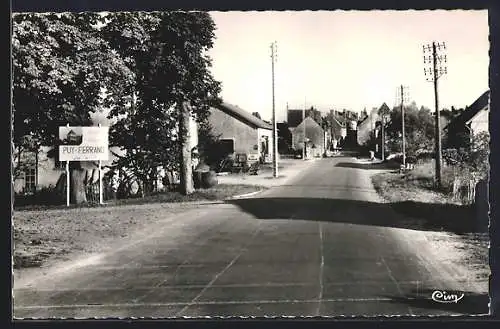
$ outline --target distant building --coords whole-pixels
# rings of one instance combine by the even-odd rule
[[[357,143],[362,146],[366,145],[375,136],[376,132],[377,124],[381,119],[379,114],[384,107],[386,111],[390,110],[386,103],[383,103],[379,109],[375,107],[369,112],[367,116],[358,123],[357,130]]]
[[[281,154],[286,154],[291,153],[292,149],[292,135],[287,122],[279,122],[281,123],[277,123],[278,145],[278,152]]]
[[[227,155],[233,155],[237,153],[246,154],[250,160],[261,160],[265,162],[271,162],[273,154],[273,129],[272,125],[233,104],[223,103],[215,107],[211,107],[210,112],[209,121],[211,125],[213,133],[219,136],[219,153]]]
[[[330,122],[331,131],[330,134],[333,140],[337,142],[341,140],[346,137],[347,133],[347,130],[343,121],[339,117],[335,115],[335,111],[334,110],[330,110],[330,114],[328,115],[328,119]]]
[[[304,142],[306,141],[307,146],[306,151],[307,155],[314,157],[322,156],[326,149],[326,136],[325,132],[317,122],[310,117],[306,117],[297,127],[289,127],[292,135],[292,145],[295,150],[304,150]]]

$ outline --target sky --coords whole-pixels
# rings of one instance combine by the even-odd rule
[[[262,118],[268,120],[272,119],[272,83],[271,42],[277,41],[277,60],[275,64],[275,105],[277,121],[286,120],[286,107],[293,108],[315,107],[322,111],[345,108],[356,111],[378,107],[385,102],[391,107],[395,105],[398,86],[405,85],[410,100],[434,110],[434,91],[432,82],[426,82],[423,45],[435,42],[446,44],[447,74],[438,79],[439,100],[440,108],[463,107],[471,104],[488,88],[489,46],[488,12],[484,10],[422,11],[346,11],[210,12],[217,26],[214,47],[208,52],[213,61],[212,72],[215,78],[222,82],[222,96],[225,102],[237,105],[249,112],[259,112]]]

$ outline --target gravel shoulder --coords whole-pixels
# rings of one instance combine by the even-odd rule
[[[476,214],[468,207],[464,207],[459,215],[446,213],[446,209],[460,209],[461,205],[450,200],[446,195],[406,183],[402,180],[400,175],[393,171],[386,170],[373,172],[372,179],[373,185],[384,202],[395,204],[408,202],[418,204],[430,204],[439,205],[430,213],[420,213],[414,208],[405,210],[416,215],[410,225],[412,229],[423,236],[430,248],[442,263],[446,263],[456,270],[456,276],[462,278],[465,284],[478,293],[487,293],[490,270],[488,254],[489,244],[489,236],[487,232],[477,232],[473,230],[468,230],[461,232],[456,232],[450,227],[442,227],[434,229],[428,229],[429,222],[438,218],[449,218],[455,221],[468,220]]]
[[[204,203],[190,203],[162,204],[151,204],[120,206],[101,208],[79,208],[64,210],[22,211],[13,212],[13,245],[14,279],[36,272],[107,250],[113,245],[121,240],[133,237],[135,233],[143,230],[169,217],[176,216],[181,219],[182,214],[188,211],[206,206]]]
[[[46,269],[93,255],[107,250],[121,241],[134,239],[139,233],[160,223],[167,218],[181,219],[191,211],[202,211],[208,205],[218,203],[233,196],[261,190],[261,187],[244,185],[233,186],[219,185],[211,194],[207,192],[196,200],[192,197],[186,197],[187,202],[180,199],[173,201],[166,196],[155,196],[147,200],[135,200],[130,204],[109,204],[105,206],[97,207],[46,208],[29,210],[14,210],[12,218],[13,237],[13,276],[18,279],[31,273],[35,274]]]

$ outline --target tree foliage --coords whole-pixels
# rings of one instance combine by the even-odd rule
[[[99,108],[121,103],[131,84],[133,74],[120,57],[100,35],[98,27],[100,16],[94,13],[85,13],[41,14],[29,13],[13,15],[12,55],[13,67],[13,141],[19,160],[25,150],[37,151],[41,145],[52,146],[57,145],[58,135],[58,127],[64,125],[91,125],[91,114]],[[85,195],[82,184],[74,184],[72,190],[76,202],[86,202]],[[85,176],[81,172],[77,174],[75,170],[80,170],[78,162],[74,162],[72,168],[72,178]]]
[[[210,71],[211,60],[206,53],[213,45],[215,25],[209,14],[198,12],[166,12],[144,13],[111,13],[106,17],[107,23],[103,30],[104,36],[125,59],[129,67],[135,74],[134,88],[129,98],[131,103],[128,107],[116,107],[110,112],[111,117],[122,116],[110,132],[113,144],[122,146],[126,152],[114,165],[131,168],[143,182],[151,182],[156,173],[156,167],[161,166],[171,170],[178,170],[184,164],[181,149],[187,144],[185,118],[182,114],[185,104],[189,103],[192,116],[200,123],[207,121],[210,106],[219,101],[220,83],[214,79]]]
[[[87,125],[91,123],[90,114],[100,106],[105,106],[114,103],[119,103],[130,84],[133,74],[124,63],[116,52],[98,35],[99,31],[94,26],[98,19],[97,15],[90,13],[36,14],[14,14],[13,21],[12,54],[13,62],[13,91],[14,141],[15,145],[21,145],[24,136],[30,135],[41,144],[52,146],[57,138],[58,126],[69,124],[74,125]],[[101,93],[105,86],[107,94]]]
[[[199,142],[198,147],[199,151],[200,159],[204,164],[206,164],[212,168],[217,168],[224,155],[220,152],[219,144],[220,134],[215,134],[210,123],[207,121],[205,121],[200,123],[198,131],[199,133]]]
[[[490,137],[488,132],[482,132],[471,137],[469,135],[469,143],[459,148],[451,148],[443,151],[443,159],[446,163],[455,167],[465,172],[468,172],[478,177],[483,178],[488,177],[489,171],[489,147]]]
[[[101,108],[110,108],[109,117],[118,120],[110,129],[111,145],[119,145],[127,152],[116,161],[115,166],[131,168],[143,182],[151,182],[159,165],[173,169],[186,166],[179,150],[187,145],[185,109],[199,122],[204,122],[208,119],[210,105],[219,102],[220,83],[213,78],[210,70],[211,60],[206,53],[213,45],[215,25],[208,13],[194,12],[131,12],[102,15],[91,13],[38,14],[16,14],[13,19],[13,61],[14,79],[13,83],[14,145],[19,149],[29,146],[27,140],[38,145],[56,145],[59,125],[91,125],[91,112]]]
[[[434,118],[429,109],[422,107],[419,109],[414,102],[408,106],[405,106],[404,110],[405,124],[405,151],[408,156],[416,156],[418,151],[427,151],[433,148],[433,141],[435,133],[434,128]],[[387,144],[390,152],[401,152],[402,148],[402,115],[400,107],[395,107],[390,113],[390,119],[386,126]]]

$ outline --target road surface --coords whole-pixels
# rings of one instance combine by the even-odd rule
[[[407,229],[412,220],[396,212],[389,204],[381,203],[371,184],[370,170],[353,158],[339,157],[317,161],[284,186],[272,188],[253,197],[207,206],[204,211],[192,210],[174,218],[167,218],[140,239],[116,247],[112,252],[95,257],[78,267],[41,276],[30,285],[16,286],[14,293],[14,317],[19,318],[95,318],[230,316],[323,316],[438,315],[487,313],[487,296],[478,296],[469,291],[466,278],[457,276],[454,270],[439,262],[439,251],[432,250],[421,233]],[[465,293],[458,303],[437,303],[430,297],[435,290]]]

